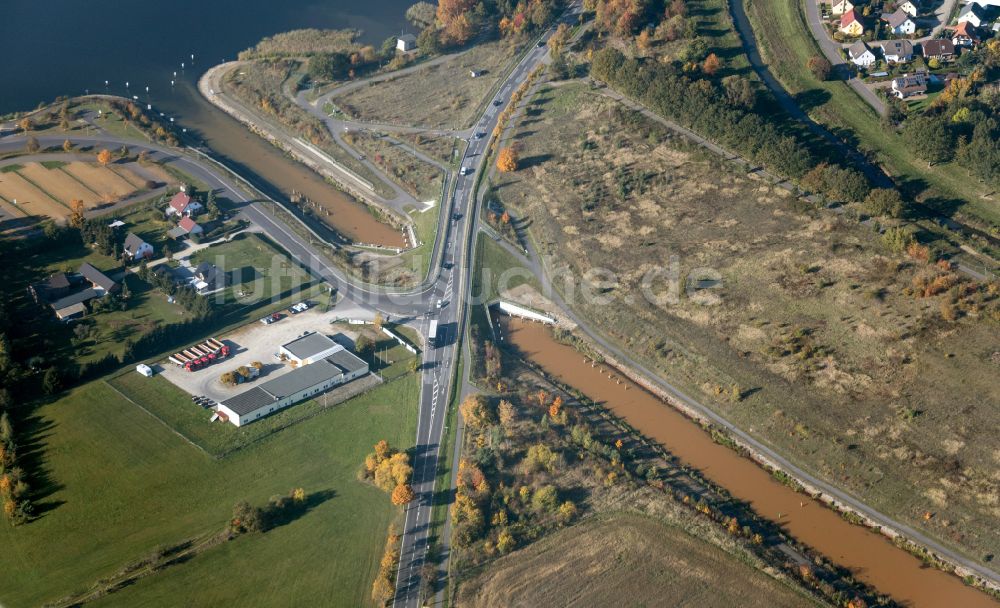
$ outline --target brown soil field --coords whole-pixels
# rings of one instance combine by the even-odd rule
[[[65,170],[85,183],[91,189],[102,194],[107,193],[119,198],[130,194],[137,189],[110,169],[87,163],[75,162],[65,166]]]
[[[41,191],[16,172],[0,173],[0,195],[10,201],[17,200],[17,206],[25,212],[34,215],[45,215],[56,218],[64,217],[69,212],[68,208],[60,204]]]
[[[487,571],[461,585],[456,602],[457,606],[498,607],[561,606],[700,606],[787,607],[816,605],[811,599],[735,559],[723,551],[694,537],[678,528],[662,524],[649,517],[619,515],[582,522],[502,558],[490,565]]]
[[[521,218],[568,303],[620,348],[814,474],[840,486],[885,513],[935,537],[975,559],[987,561],[1000,545],[1000,434],[1000,386],[994,381],[1000,373],[1000,285],[979,284],[951,270],[889,251],[874,231],[850,218],[802,203],[777,187],[749,178],[733,166],[582,85],[542,89],[510,142],[520,146],[520,169],[495,179],[495,197]],[[605,276],[583,278],[595,269],[607,269]]]
[[[60,169],[49,169],[38,163],[26,163],[18,173],[43,187],[46,191],[68,207],[73,199],[81,199],[88,208],[104,201],[100,194],[89,189],[74,177]]]

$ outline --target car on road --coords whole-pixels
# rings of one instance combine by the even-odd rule
[[[482,139],[487,134],[483,131],[480,131],[475,133],[474,138],[478,140],[478,139]]]
[[[437,309],[441,309],[442,307],[442,300],[438,299],[435,306]]]
[[[452,214],[452,217],[453,221],[457,221],[461,219],[464,215],[458,212],[456,212]]]
[[[496,99],[495,101],[494,99],[493,105],[498,107],[502,105],[503,105],[503,101],[500,99]]]
[[[468,175],[473,171],[468,167],[466,167],[462,166],[460,170],[460,175],[464,176]]]
[[[541,40],[537,43],[537,47],[541,48],[545,46],[546,45],[546,41],[545,40]]]

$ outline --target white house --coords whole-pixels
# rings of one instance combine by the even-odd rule
[[[915,33],[916,29],[916,23],[912,20],[908,14],[901,10],[895,12],[887,15],[882,14],[882,20],[886,22],[891,32],[896,35],[907,35]]]
[[[323,359],[343,349],[343,347],[327,336],[319,333],[312,332],[280,346],[278,353],[279,357],[291,361],[293,365],[304,366]]]
[[[835,0],[831,6],[831,13],[838,16],[843,14],[853,9],[855,4],[849,0]]]
[[[403,52],[409,52],[416,49],[416,37],[411,34],[405,34],[397,38],[396,50]]]
[[[903,63],[912,61],[913,57],[913,44],[908,40],[892,40],[879,43],[885,58],[888,63]]]
[[[369,367],[367,363],[341,346],[338,351],[327,357],[297,368],[279,377],[256,386],[219,404],[216,414],[222,414],[230,422],[236,426],[241,426],[301,401],[318,395],[332,388],[346,383],[363,376],[368,373]]]
[[[863,41],[859,41],[848,47],[848,54],[852,62],[859,67],[866,68],[872,67],[877,61],[877,57],[870,47]]]
[[[154,257],[154,250],[152,246],[133,233],[129,232],[124,242],[124,254],[131,260],[146,259]]]
[[[982,26],[986,19],[986,13],[983,7],[971,2],[962,8],[957,19],[957,23],[969,22],[971,26],[978,28]]]
[[[920,75],[904,75],[904,76],[893,79],[891,85],[892,92],[898,99],[905,99],[911,96],[925,94],[927,91],[927,79]]]
[[[897,10],[901,11],[907,14],[911,17],[916,17],[919,11],[919,9],[916,3],[910,0],[906,0],[897,6]]]
[[[185,216],[189,217],[197,214],[203,209],[203,205],[198,201],[191,198],[186,192],[182,191],[174,195],[165,211],[168,216],[174,215]]]

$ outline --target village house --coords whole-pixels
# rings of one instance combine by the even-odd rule
[[[203,209],[203,205],[198,201],[190,197],[187,193],[182,190],[173,196],[166,210],[166,215],[169,216],[175,215],[189,217],[197,214]]]
[[[850,59],[856,66],[868,69],[877,63],[877,57],[868,44],[863,41],[857,41],[848,48],[848,55]]]
[[[905,75],[892,79],[891,88],[893,95],[900,99],[905,99],[917,95],[927,94],[927,79],[921,75]]]
[[[986,14],[984,9],[977,4],[971,3],[963,7],[960,11],[957,20],[959,24],[966,22],[977,28],[982,26],[986,19]]]
[[[143,259],[151,259],[154,255],[154,250],[152,246],[144,241],[134,233],[130,232],[127,236],[124,242],[124,253],[127,258],[132,261]]]
[[[835,0],[831,6],[831,13],[836,16],[840,16],[854,8],[854,4],[849,0]]]
[[[416,50],[416,37],[411,34],[405,34],[397,38],[396,50],[406,53]]]
[[[194,274],[197,281],[194,284],[195,289],[202,294],[214,291],[226,287],[228,283],[228,274],[219,269],[216,265],[207,262],[203,262],[196,267]]]
[[[913,44],[908,40],[892,40],[879,43],[885,60],[889,63],[903,63],[912,61],[913,57]]]
[[[54,274],[44,281],[30,286],[29,291],[37,304],[49,304],[58,319],[66,321],[83,316],[86,312],[85,302],[119,291],[119,284],[88,263],[84,263],[79,269],[76,275],[61,273]],[[82,287],[88,282],[90,286],[76,291],[72,289]]]
[[[957,25],[953,32],[952,39],[953,44],[957,47],[962,46],[967,47],[971,47],[980,41],[976,28],[969,21],[963,21]]]
[[[864,34],[865,30],[864,25],[855,9],[851,9],[842,15],[840,24],[839,31],[848,36],[854,37],[858,37]]]
[[[951,40],[945,39],[935,39],[925,41],[922,45],[922,55],[926,60],[935,59],[939,61],[949,61],[954,58],[955,50],[955,45]]]
[[[897,10],[901,11],[914,18],[918,15],[919,9],[916,3],[910,0],[907,0],[897,5]]]
[[[179,222],[178,226],[168,231],[168,235],[172,238],[179,239],[187,236],[203,234],[204,229],[189,217],[183,217]]]
[[[976,4],[982,8],[992,7],[996,8],[1000,8],[1000,0],[967,0],[971,4]]]
[[[882,15],[882,20],[886,22],[890,31],[895,35],[910,35],[916,32],[916,24],[907,13],[897,9],[897,12]]]

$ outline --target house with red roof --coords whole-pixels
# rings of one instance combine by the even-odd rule
[[[865,26],[860,17],[855,9],[850,9],[841,18],[839,31],[848,36],[854,37],[858,37],[864,34],[865,30]]]
[[[961,46],[970,47],[979,42],[980,38],[974,25],[968,21],[961,21],[954,29],[952,36],[952,42],[956,47]]]
[[[189,217],[185,216],[180,221],[177,227],[171,229],[168,233],[168,235],[175,239],[181,238],[185,236],[200,235],[204,231],[202,227]]]
[[[197,214],[203,209],[203,205],[198,201],[190,196],[182,190],[173,196],[166,210],[168,216],[174,215],[190,217]]]

